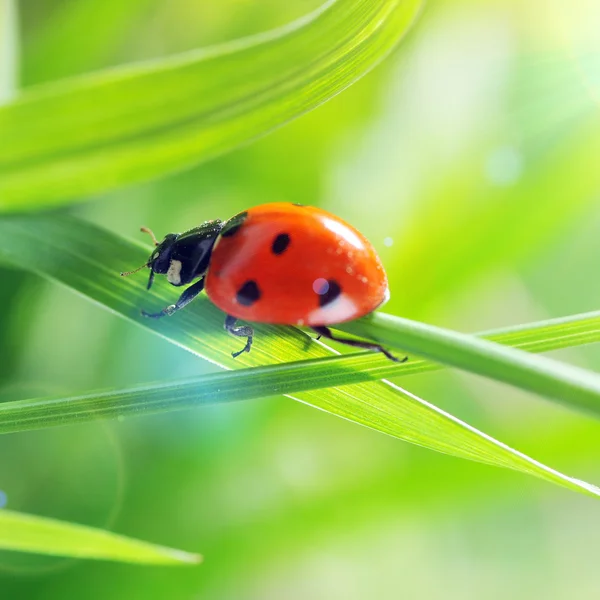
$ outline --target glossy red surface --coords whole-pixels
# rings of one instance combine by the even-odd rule
[[[358,318],[374,310],[387,299],[388,291],[387,277],[375,249],[362,234],[339,218],[319,208],[282,203],[275,203],[250,208],[242,224],[234,234],[220,237],[215,246],[206,279],[206,291],[210,299],[224,312],[244,320],[271,323],[307,325],[326,325]],[[260,296],[248,305],[240,301],[239,290],[248,282],[255,282]],[[289,243],[279,255],[274,252],[273,245],[277,237],[283,234],[289,236]],[[340,290],[335,298],[328,302],[324,302],[327,290],[331,291]]]

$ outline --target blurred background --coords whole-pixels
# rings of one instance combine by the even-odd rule
[[[136,537],[205,554],[205,564],[192,568],[153,568],[0,553],[0,598],[237,599],[514,598],[585,599],[597,597],[600,511],[595,501],[521,475],[451,458],[409,445],[280,397],[180,413],[0,436],[0,506],[106,528]],[[379,250],[391,280],[392,298],[385,311],[465,331],[477,331],[597,309],[600,290],[598,271],[600,212],[600,6],[594,0],[552,1],[429,1],[420,20],[399,49],[379,68],[327,104],[248,147],[176,176],[116,192],[70,210],[130,238],[145,223],[162,236],[212,218],[225,218],[254,204],[281,200],[322,206],[358,226]],[[75,393],[154,380],[195,375],[213,368],[153,335],[118,319],[65,289],[17,271],[2,269],[0,332],[0,400]],[[281,25],[314,9],[322,0],[169,0],[21,0],[18,4],[21,50],[20,86],[24,87],[132,61],[167,55],[236,38]],[[397,380],[399,384],[501,440],[570,475],[600,484],[600,428],[595,421],[513,389],[460,373],[442,372]],[[599,370],[600,347],[586,347],[554,354],[557,358]]]

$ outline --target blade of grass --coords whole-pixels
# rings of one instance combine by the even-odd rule
[[[600,341],[600,310],[537,322],[533,324],[520,325],[477,334],[494,342],[511,346],[531,352],[545,352],[575,346],[583,345]]]
[[[89,527],[2,509],[0,513],[0,549],[68,557],[105,560],[153,565],[171,565],[194,564],[201,562],[202,556],[133,539],[113,533]]]
[[[330,0],[311,14],[278,30],[214,48],[197,51],[159,61],[112,70],[34,89],[0,110],[0,200],[1,210],[15,210],[61,203],[120,186],[157,177],[190,166],[241,145],[318,106],[360,78],[393,49],[405,33],[419,9],[420,0]]]
[[[432,360],[495,379],[558,401],[568,406],[582,409],[598,414],[600,402],[600,375],[590,371],[540,356],[536,356],[515,348],[508,348],[481,338],[382,313],[374,313],[357,321],[337,325],[336,329],[377,341],[387,346],[418,354]]]
[[[143,263],[147,256],[141,248],[87,223],[67,216],[6,216],[0,222],[0,255],[18,265],[57,279],[119,312],[148,328],[222,366],[231,368],[322,356],[314,343],[307,348],[308,337],[296,330],[265,326],[257,327],[257,342],[251,354],[232,359],[230,355],[233,344],[231,339],[221,333],[222,314],[203,297],[195,303],[196,307],[179,313],[175,319],[148,320],[141,317],[139,310],[145,283],[142,277],[119,278],[117,272],[128,269],[132,263],[120,262],[119,257],[134,256],[133,264]],[[384,344],[419,354],[424,357],[511,384],[576,407],[595,411],[600,397],[600,376],[592,372],[467,335],[380,313],[376,313],[360,320],[336,326],[340,330],[378,341]],[[163,287],[153,296],[160,298],[163,305],[171,302]],[[266,335],[276,333],[267,344],[262,341]],[[59,252],[60,262],[55,261]],[[293,355],[290,346],[295,346]]]
[[[473,334],[496,343],[533,353],[541,353],[600,342],[600,310],[573,315]],[[397,366],[396,373],[381,375],[385,377],[419,374],[419,373],[435,371],[445,368],[445,365],[420,358],[416,358]],[[588,407],[595,413],[600,413],[600,404]]]
[[[12,432],[103,418],[149,414],[195,407],[213,402],[219,403],[263,397],[268,394],[296,392],[327,386],[339,381],[345,384],[363,381],[368,378],[377,378],[398,368],[382,358],[367,354],[318,359],[209,375],[185,381],[153,384],[128,389],[68,398],[18,401],[0,404],[0,433]],[[379,422],[374,422],[368,411],[364,417],[357,411],[333,410],[329,411],[349,420],[361,423],[377,430],[402,439],[414,428],[414,420],[421,419],[422,434],[408,441],[447,453],[494,466],[500,466],[523,472],[593,496],[600,496],[600,488],[566,476],[513,449],[400,388],[394,388],[400,393],[396,401],[404,403],[396,412],[398,422],[394,424],[389,411],[382,412]],[[433,434],[437,435],[435,444],[423,442]],[[331,389],[322,393],[331,395]]]
[[[285,362],[327,356],[328,350],[296,329],[267,326],[256,326],[256,341],[253,352],[232,360],[230,353],[234,347],[234,340],[222,333],[223,315],[204,297],[200,298],[174,318],[157,321],[144,319],[140,316],[140,304],[150,309],[154,305],[163,306],[172,300],[173,289],[168,290],[166,286],[154,286],[152,293],[145,292],[145,277],[120,278],[118,273],[142,262],[148,257],[149,249],[67,215],[36,215],[27,217],[7,216],[0,220],[0,258],[67,286],[114,312],[206,359],[225,368],[235,368]],[[373,382],[297,394],[294,398],[317,408],[406,441],[459,457],[520,471],[589,495],[599,496],[600,489],[562,474],[503,444],[428,403],[389,383]]]
[[[232,372],[212,374],[184,380],[152,383],[131,388],[86,394],[82,396],[46,398],[5,402],[0,404],[0,434],[64,425],[95,420],[101,418],[117,418],[187,409],[206,404],[247,400],[280,394],[296,394],[300,392],[415,374],[442,369],[444,365],[418,358],[402,364],[393,363],[381,355],[369,352],[327,357],[237,370]],[[600,341],[600,311],[571,316],[483,334],[488,339],[533,352],[542,352],[581,345]],[[594,408],[595,415],[600,417],[600,402]]]

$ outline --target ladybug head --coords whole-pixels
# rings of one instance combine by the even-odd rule
[[[162,242],[158,242],[152,231],[142,226],[141,231],[147,233],[151,236],[156,248],[149,257],[147,262],[138,268],[131,271],[121,272],[121,276],[127,276],[137,272],[146,267],[150,267],[150,274],[147,286],[147,289],[150,289],[153,283],[155,274],[166,274],[168,271],[174,244],[180,234],[171,233],[166,235]]]
[[[160,243],[148,228],[142,228],[142,231],[150,235],[156,247],[145,264],[133,271],[120,273],[124,276],[134,273],[145,267],[150,267],[150,274],[147,287],[149,290],[153,283],[155,274],[166,275],[168,282],[175,286],[186,285],[196,278],[203,276],[208,267],[214,244],[223,226],[222,222],[218,220],[213,220],[180,234],[176,233],[167,234]]]
[[[156,247],[148,259],[147,265],[150,269],[150,274],[147,286],[147,289],[150,289],[154,280],[154,274],[167,274],[168,271],[171,264],[171,256],[173,251],[174,245],[180,234],[171,233],[166,235],[164,239],[159,243],[154,239]]]

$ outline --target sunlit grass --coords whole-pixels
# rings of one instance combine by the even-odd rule
[[[169,304],[165,286],[154,286],[151,293],[147,293],[145,277],[120,278],[118,272],[146,261],[149,250],[83,221],[63,216],[10,216],[0,221],[0,258],[67,286],[122,316],[207,360],[226,368],[274,364],[263,371],[229,374],[227,380],[219,379],[204,394],[208,401],[228,400],[245,397],[235,391],[243,386],[251,398],[293,392],[293,397],[331,413],[403,440],[456,456],[522,471],[592,495],[600,494],[595,487],[568,477],[516,451],[425,401],[387,382],[358,383],[354,386],[294,392],[295,384],[301,390],[329,385],[331,368],[327,362],[313,367],[310,362],[289,365],[290,361],[328,356],[329,351],[298,330],[271,326],[257,326],[254,350],[235,359],[231,357],[232,339],[222,332],[223,314],[203,296],[172,318],[159,320],[145,319],[140,313],[140,304]],[[548,396],[591,406],[600,396],[599,377],[592,373],[478,338],[390,316],[377,315],[343,326],[348,330],[380,338],[390,344],[419,352],[442,362],[496,378]],[[165,395],[157,386],[156,404],[147,405],[151,413],[169,398],[186,405],[199,394],[193,383],[174,394],[167,386]],[[92,397],[75,400],[73,419],[83,418],[81,413],[96,411],[106,397]],[[144,400],[149,388],[141,388],[112,397],[118,407],[120,398],[128,410]],[[348,370],[339,364],[340,384],[360,381],[356,363]],[[377,360],[382,364],[382,357],[360,356],[356,360]],[[30,405],[26,403],[21,406],[24,421]],[[597,327],[593,316],[587,334]],[[45,407],[42,401],[33,411]]]
[[[0,433],[10,433],[97,420],[101,418],[120,418],[195,408],[207,404],[248,400],[280,394],[296,394],[300,392],[430,372],[442,369],[444,365],[415,357],[402,364],[393,363],[382,355],[366,351],[347,355],[331,356],[212,374],[185,380],[152,383],[132,388],[93,393],[71,397],[43,398],[0,403]],[[544,352],[578,346],[600,341],[600,313],[595,312],[480,334],[480,337],[529,352]],[[584,408],[600,416],[600,400]],[[367,324],[367,330],[376,334],[388,331],[383,327],[370,329]],[[569,396],[564,403],[579,408]],[[390,315],[380,315],[385,319]]]
[[[204,160],[257,137],[324,102],[370,70],[396,45],[416,15],[420,0],[340,0],[328,2],[308,16],[275,31],[219,47],[148,64],[115,70],[28,91],[0,111],[0,208],[9,211],[73,202],[83,195],[158,176]],[[0,548],[82,557],[161,563],[197,560],[190,554],[148,545],[98,531],[4,511],[0,515]],[[10,0],[0,0],[0,103],[15,94],[18,49],[15,4]],[[91,39],[81,53],[70,52],[85,63],[89,56],[103,51],[102,36]],[[108,30],[119,3],[105,6]],[[66,11],[67,22],[77,13]]]
[[[136,182],[157,178],[226,152],[261,135],[318,106],[353,83],[383,59],[399,43],[418,12],[421,0],[330,0],[314,12],[279,29],[225,45],[139,65],[120,68],[29,90],[0,111],[0,210],[9,211],[74,202],[89,195]]]
[[[136,540],[98,529],[20,513],[3,509],[0,513],[0,549],[6,549],[52,555],[154,565],[196,564],[202,561],[201,556]]]
[[[506,349],[466,335],[383,314],[339,328],[377,340],[410,354],[410,362],[398,366],[370,353],[336,357],[301,331],[259,325],[253,354],[233,361],[229,355],[236,343],[222,332],[222,315],[204,298],[172,319],[157,323],[140,319],[139,308],[160,308],[172,299],[166,285],[146,294],[143,279],[120,280],[118,272],[143,262],[149,250],[70,216],[33,214],[0,220],[0,254],[6,262],[69,288],[108,310],[213,363],[232,370],[183,381],[168,381],[169,372],[156,374],[158,381],[133,388],[113,389],[108,378],[105,392],[8,402],[0,405],[0,432],[15,432],[106,417],[132,416],[285,393],[305,403],[395,437],[459,457],[517,470],[596,497],[597,488],[558,472],[509,447],[399,387],[379,381],[454,366],[500,380],[597,415],[600,407],[597,374],[517,351],[540,352],[600,341],[599,315],[591,313],[485,333],[481,337],[506,345]],[[370,70],[404,35],[421,4],[415,0],[336,0],[302,20],[267,35],[209,50],[32,89],[0,113],[0,211],[17,211],[90,200],[88,195],[165,175],[239,146],[319,105]],[[533,255],[593,209],[599,175],[594,162],[600,138],[598,124],[592,119],[569,127],[555,147],[544,142],[544,153],[524,152],[525,173],[509,187],[481,186],[477,154],[452,167],[454,175],[435,176],[426,197],[416,197],[401,249],[386,259],[387,270],[399,273],[409,282],[419,281],[419,272],[435,264],[436,274],[406,297],[413,315],[501,266]],[[0,547],[58,555],[152,563],[197,560],[194,556],[75,526],[0,510]],[[107,50],[101,36],[84,39],[73,54],[79,21],[89,6],[64,7],[68,29],[48,28],[45,50],[34,57],[33,77],[51,78],[52,67],[83,71]],[[101,7],[102,31],[109,32],[132,17],[137,7],[112,1]],[[557,96],[536,96],[536,113],[553,115],[560,101],[578,97],[566,84]],[[11,78],[0,94],[13,94],[17,47],[12,42],[9,52],[0,51],[0,70],[9,63]],[[168,183],[163,189],[166,214],[173,207]],[[530,426],[516,414],[514,428]],[[193,190],[201,202],[206,189]],[[7,38],[0,33],[0,50]],[[323,200],[309,195],[308,202]]]

